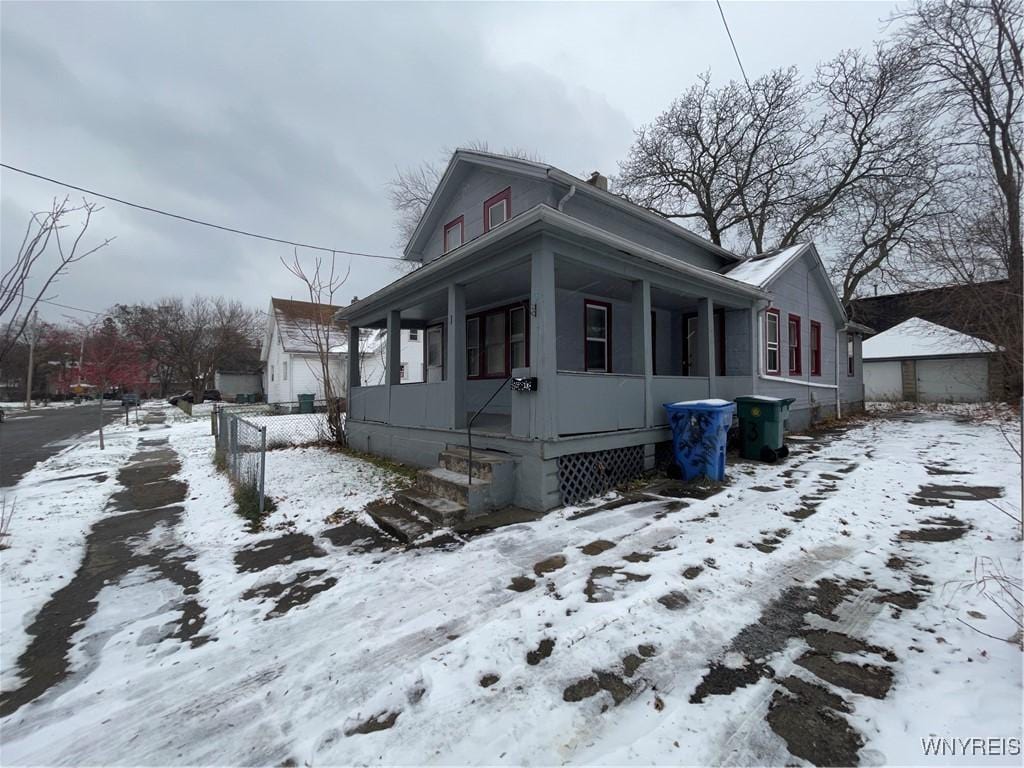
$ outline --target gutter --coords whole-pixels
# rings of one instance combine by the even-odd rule
[[[565,204],[576,194],[577,188],[575,184],[572,184],[568,192],[559,201],[557,205],[557,209],[559,212],[563,212]]]

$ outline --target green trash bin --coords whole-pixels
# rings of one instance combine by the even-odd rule
[[[314,405],[315,395],[311,394],[300,394],[298,397],[298,405],[299,407],[298,412],[304,414],[312,414],[314,411]]]
[[[769,462],[773,462],[788,455],[789,451],[784,442],[784,423],[794,398],[778,398],[766,396],[742,396],[735,399],[740,426],[741,440],[741,454],[744,458]]]

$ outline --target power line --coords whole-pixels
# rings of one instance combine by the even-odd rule
[[[748,78],[742,63],[737,47],[725,16],[721,0],[715,0],[720,13],[721,18],[729,39],[742,75],[749,91],[753,92]]]
[[[148,212],[199,225],[240,235],[272,242],[336,254],[405,262],[408,260],[398,257],[360,252],[293,241],[283,238],[255,233],[209,222],[170,212],[142,204],[136,203],[52,178],[4,163],[0,163],[2,168],[113,202]]]
[[[90,314],[98,316],[103,315],[107,313],[68,305],[42,298],[35,298],[22,292],[20,295],[24,298],[66,309]]]

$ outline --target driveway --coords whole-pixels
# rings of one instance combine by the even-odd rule
[[[10,412],[0,427],[0,453],[3,457],[0,467],[0,487],[14,486],[35,464],[48,458],[66,447],[76,438],[98,429],[100,419],[99,404],[94,402],[76,406],[35,408],[30,411]],[[103,423],[109,423],[124,414],[117,401],[104,401]]]

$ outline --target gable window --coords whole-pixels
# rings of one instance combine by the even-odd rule
[[[813,376],[821,376],[822,363],[821,328],[820,323],[812,320],[810,324],[810,374]]]
[[[584,328],[585,332],[584,345],[584,367],[587,372],[611,372],[611,304],[590,300],[584,300]]]
[[[855,376],[855,342],[853,334],[847,334],[847,370],[848,376]]]
[[[443,252],[447,253],[462,245],[464,241],[464,217],[460,216],[445,225],[443,236],[444,241],[443,246]]]
[[[788,353],[789,375],[800,375],[802,372],[802,352],[801,329],[801,317],[791,314],[788,317]]]
[[[287,382],[288,378],[288,364],[286,360],[282,364],[282,380]]]
[[[780,374],[780,314],[778,309],[770,308],[766,310],[765,321],[765,363],[767,374]]]
[[[483,205],[484,232],[487,232],[508,220],[511,216],[511,188],[508,187],[485,201]]]

